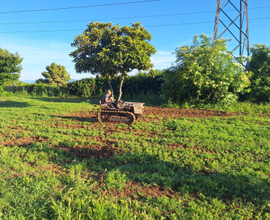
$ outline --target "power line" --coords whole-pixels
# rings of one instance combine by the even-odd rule
[[[270,17],[264,17],[262,18],[249,18],[249,20],[259,20],[266,19],[270,19]]]
[[[141,16],[127,17],[109,18],[103,19],[105,18],[95,19],[93,20],[111,20],[115,19],[120,20],[126,19],[143,18],[163,17],[170,16],[184,15],[189,14],[193,14],[195,13],[200,14],[207,13],[211,13],[214,11],[206,11],[202,12],[195,12],[175,14],[161,14],[157,15]],[[13,25],[30,24],[48,23],[59,23],[72,22],[76,22],[89,21],[89,19],[83,19],[81,20],[74,20],[56,21],[51,21],[45,22],[47,21],[41,22],[30,22],[12,23],[0,23],[2,25]]]
[[[208,21],[210,22],[195,22],[183,23],[169,24],[164,24],[152,25],[144,26],[147,27],[155,27],[170,26],[174,26],[185,25],[189,25],[202,24],[213,23],[213,21]]]
[[[34,33],[49,32],[66,32],[77,31],[81,30],[80,31],[83,29],[71,29],[73,30],[69,29],[71,30],[44,30],[30,31],[21,31],[7,32],[0,32],[1,33]]]
[[[158,1],[160,0],[145,0],[143,1],[135,1],[131,2],[115,3],[106,4],[96,5],[91,5],[79,6],[67,7],[57,8],[39,9],[28,10],[18,11],[8,11],[0,12],[0,14],[4,14],[19,13],[39,12],[42,11],[65,10],[73,9],[88,8],[99,7],[110,6],[123,5],[132,4],[141,3],[145,3]]]
[[[146,27],[159,27],[172,26],[189,25],[206,24],[213,23],[213,21],[207,21],[205,22],[195,22],[183,23],[167,24],[150,25],[143,26]],[[30,33],[47,32],[65,32],[78,31],[82,31],[82,29],[71,29],[67,30],[45,30],[29,31],[22,31],[0,32],[1,33]],[[255,20],[270,19],[270,17],[261,17],[263,18],[258,18],[248,19],[251,20]]]
[[[216,11],[199,11],[197,12],[189,12],[183,13],[165,14],[151,15],[143,16],[125,17],[108,18],[104,18],[94,19],[92,20],[122,20],[126,19],[143,18],[147,18],[162,17],[173,16],[177,16],[193,14],[201,14],[212,13]],[[70,20],[48,21],[32,22],[28,22],[10,23],[0,23],[2,25],[18,25],[33,24],[58,23],[65,23],[76,22],[80,22],[89,21],[89,19],[83,19],[79,20]],[[270,8],[270,6],[266,6],[262,7],[258,7],[248,8],[251,9],[257,9],[266,8]],[[229,11],[234,11],[234,9],[230,10],[226,10]]]

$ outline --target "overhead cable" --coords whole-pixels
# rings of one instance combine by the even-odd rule
[[[66,30],[45,30],[27,31],[14,31],[0,32],[1,33],[30,33],[47,32],[65,32],[78,31],[82,31],[82,29],[70,29]],[[143,26],[146,27],[159,27],[172,26],[189,25],[206,24],[213,23],[213,21],[207,21],[205,22],[195,22],[183,23],[167,24],[149,25]],[[270,17],[263,17],[261,18],[252,18],[248,20],[257,20],[270,19]]]
[[[129,4],[142,3],[155,2],[160,0],[144,0],[142,1],[125,2],[119,3],[110,3],[108,4],[92,5],[79,6],[67,7],[56,8],[38,9],[25,10],[17,11],[4,11],[0,12],[0,14],[4,14],[19,13],[39,12],[44,11],[48,11],[65,10],[73,9],[90,8],[97,7],[112,6],[125,5]]]
[[[198,11],[196,12],[188,12],[182,13],[164,14],[151,15],[141,16],[123,17],[107,18],[91,19],[96,21],[101,20],[105,21],[106,20],[121,20],[128,19],[145,18],[164,17],[173,16],[177,16],[193,14],[201,14],[212,13],[216,11]],[[78,20],[67,20],[51,21],[47,21],[29,22],[14,22],[0,23],[0,25],[20,25],[35,24],[39,24],[58,23],[63,23],[78,22],[82,22],[91,20],[89,19],[80,19]],[[258,7],[248,8],[251,9],[257,9],[266,8],[270,8],[270,6],[266,6],[262,7]],[[227,11],[231,11],[233,10],[229,10]]]

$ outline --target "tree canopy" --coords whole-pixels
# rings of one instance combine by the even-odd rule
[[[235,102],[238,98],[237,94],[245,92],[250,83],[249,78],[251,73],[247,72],[243,72],[242,66],[236,61],[231,53],[227,49],[227,44],[225,39],[216,40],[213,46],[211,38],[204,35],[195,36],[192,45],[186,45],[176,48],[176,64],[164,74],[165,80],[163,87],[164,98],[176,103],[182,103],[186,102],[197,103],[203,102],[206,103],[210,102],[215,103],[215,102],[230,103]]]
[[[250,69],[253,73],[253,75],[251,79],[251,91],[250,95],[252,99],[259,102],[262,101],[269,101],[270,99],[270,48],[267,46],[263,44],[254,44],[251,48],[251,52],[252,54],[250,64],[249,62]]]
[[[66,71],[65,67],[61,65],[57,65],[54,61],[51,65],[46,67],[46,70],[48,70],[41,73],[42,75],[45,79],[41,78],[36,81],[38,83],[46,83],[55,85],[60,86],[67,84],[67,82],[69,82],[71,78],[70,79],[70,74]]]
[[[75,68],[77,73],[87,72],[96,75],[106,76],[110,87],[113,88],[110,84],[109,77],[115,77],[118,73],[122,74],[122,78],[121,85],[125,76],[134,69],[143,70],[148,70],[153,67],[150,58],[156,51],[154,47],[149,42],[151,39],[151,34],[139,23],[132,23],[131,26],[126,26],[120,27],[120,25],[113,25],[113,23],[108,23],[90,22],[83,33],[75,37],[74,41],[71,45],[77,49],[70,54],[70,55],[75,63]],[[120,97],[121,95],[121,87],[120,85]]]
[[[0,87],[2,87],[19,79],[21,70],[22,70],[21,62],[23,61],[23,57],[22,59],[19,54],[13,54],[8,51],[1,48],[0,49]]]

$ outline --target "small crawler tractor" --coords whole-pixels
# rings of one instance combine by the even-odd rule
[[[117,103],[117,108],[111,108],[106,104],[101,104],[101,101],[100,103],[101,111],[98,112],[98,120],[100,123],[109,122],[121,123],[132,124],[134,123],[136,119],[143,115],[144,109],[144,104],[146,103],[129,102],[125,102]]]

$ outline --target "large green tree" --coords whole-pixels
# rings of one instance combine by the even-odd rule
[[[139,23],[132,23],[131,26],[125,26],[121,27],[112,23],[108,23],[90,22],[83,33],[75,37],[74,42],[71,46],[78,48],[69,55],[74,58],[76,72],[80,73],[84,72],[88,72],[95,75],[100,75],[106,77],[111,90],[113,91],[110,81],[110,77],[114,77],[119,73],[122,75],[119,92],[118,101],[121,97],[122,93],[122,87],[125,76],[134,69],[143,70],[148,70],[153,67],[150,58],[156,51],[154,47],[149,42],[151,39],[151,34]]]
[[[165,82],[162,86],[164,98],[180,104],[185,102],[198,103],[202,102],[205,103],[212,102],[210,103],[220,102],[229,104],[236,101],[239,98],[237,94],[245,92],[245,90],[250,84],[249,78],[251,73],[247,72],[244,72],[242,66],[237,62],[233,56],[227,49],[227,44],[225,39],[216,40],[213,46],[211,38],[205,35],[201,35],[199,36],[195,36],[192,45],[186,45],[176,48],[176,55],[177,59],[175,65],[164,73]]]
[[[250,69],[253,73],[253,75],[251,79],[251,91],[250,95],[252,100],[259,101],[269,101],[270,99],[270,48],[267,46],[263,44],[254,44],[251,48],[251,52],[252,54],[250,64],[249,62]]]
[[[13,54],[8,51],[1,48],[0,49],[0,87],[2,88],[7,85],[19,79],[21,70],[22,70],[21,62],[23,61],[23,57],[22,59],[19,54]]]
[[[67,84],[67,82],[69,82],[71,78],[70,79],[70,74],[66,71],[65,67],[61,65],[57,65],[54,61],[51,65],[46,67],[46,70],[48,70],[41,73],[42,75],[45,79],[41,78],[36,81],[38,83],[46,83],[55,85],[60,86]]]

